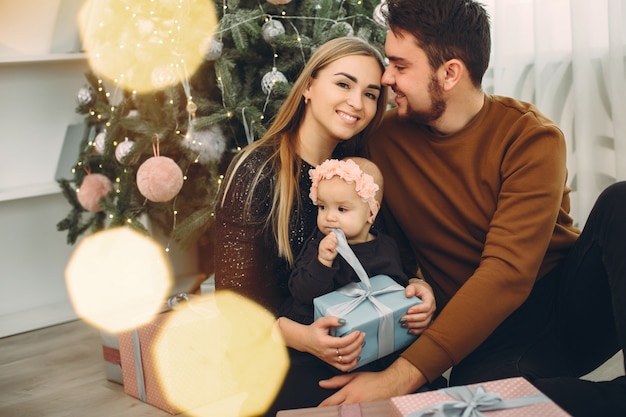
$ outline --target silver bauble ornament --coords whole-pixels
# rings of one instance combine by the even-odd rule
[[[96,135],[94,139],[93,144],[95,150],[98,154],[102,155],[104,151],[105,145],[106,130],[103,130]]]
[[[207,49],[207,51],[205,55],[205,59],[209,61],[214,61],[220,58],[222,54],[223,48],[223,43],[220,41],[216,39],[212,38]]]
[[[127,165],[132,165],[135,161],[125,161],[124,159],[126,156],[132,149],[134,145],[134,142],[127,139],[118,144],[115,151],[115,156],[119,163],[123,163]]]
[[[263,25],[262,30],[262,35],[265,41],[271,44],[274,42],[276,37],[281,35],[285,33],[285,29],[282,23],[276,20],[269,20]]]
[[[386,0],[382,0],[381,3],[376,6],[373,12],[373,19],[376,24],[385,29],[388,29],[387,23],[383,13],[387,11],[387,7]]]
[[[157,89],[162,89],[166,87],[170,86],[176,83],[178,79],[175,71],[170,65],[167,65],[154,68],[151,75],[152,85]]]
[[[94,100],[95,98],[95,94],[93,90],[89,87],[83,87],[78,91],[77,96],[77,101],[79,105],[87,105],[91,104]]]
[[[271,71],[265,74],[262,79],[261,85],[263,91],[266,95],[270,93],[273,87],[276,82],[288,82],[288,81],[284,74],[279,71],[274,66]]]
[[[331,30],[334,31],[341,31],[344,37],[345,36],[352,36],[354,35],[354,31],[352,27],[349,23],[345,22],[336,22],[331,26]]]
[[[206,129],[197,131],[190,127],[182,143],[189,149],[196,153],[197,153],[197,162],[204,164],[220,161],[225,150],[227,141],[219,125],[213,125]]]

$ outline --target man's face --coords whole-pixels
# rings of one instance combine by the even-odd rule
[[[425,53],[416,43],[412,35],[402,31],[397,35],[389,31],[386,38],[385,51],[390,63],[382,77],[382,83],[390,87],[395,94],[395,103],[398,108],[398,115],[422,124],[428,124],[440,118],[446,109],[446,104],[443,98],[443,91],[436,74],[432,69]]]

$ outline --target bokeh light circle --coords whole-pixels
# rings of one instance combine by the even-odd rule
[[[190,77],[203,61],[218,22],[214,2],[206,0],[86,0],[79,13],[78,22],[83,44],[88,56],[91,67],[98,75],[126,88],[141,93],[163,88]]]
[[[173,283],[173,276],[170,263],[162,247],[149,237],[128,227],[117,227],[98,232],[86,237],[78,244],[70,258],[65,270],[65,279],[70,300],[78,316],[98,328],[114,333],[130,329],[150,321],[161,308],[169,293]]]
[[[281,386],[289,366],[288,354],[282,338],[274,326],[275,317],[259,305],[231,291],[218,291],[215,293],[192,297],[189,301],[182,303],[173,311],[167,313],[168,317],[161,327],[151,352],[156,374],[169,402],[190,416],[199,417],[226,416],[261,416],[272,403]]]

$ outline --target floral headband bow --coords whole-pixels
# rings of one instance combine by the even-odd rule
[[[379,209],[379,204],[375,199],[375,193],[379,190],[379,186],[374,182],[374,178],[370,175],[363,172],[359,166],[351,159],[344,160],[330,159],[325,161],[314,169],[309,170],[309,175],[312,181],[312,184],[309,196],[315,205],[317,205],[317,191],[320,181],[324,179],[330,179],[337,175],[349,184],[354,183],[356,191],[362,201],[369,205],[373,215],[376,215]]]

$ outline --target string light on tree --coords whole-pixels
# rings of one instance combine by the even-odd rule
[[[86,74],[88,84],[77,96],[77,112],[85,116],[88,147],[81,144],[73,180],[59,181],[71,207],[67,217],[57,224],[59,231],[67,231],[68,243],[73,244],[81,234],[118,225],[129,225],[146,233],[145,220],[160,227],[166,236],[182,246],[191,245],[207,231],[210,236],[220,179],[230,160],[243,146],[263,136],[310,54],[325,41],[351,31],[382,49],[385,32],[371,17],[380,0],[312,0],[304,2],[281,0],[258,1],[248,0],[214,2],[203,0],[84,0],[80,15],[80,28],[83,41],[92,70]],[[139,191],[137,174],[143,162],[155,157],[151,148],[155,133],[159,134],[160,156],[171,158],[169,164],[178,179],[182,176],[171,164],[178,165],[183,173],[180,191],[170,194],[166,204],[148,199]],[[115,191],[100,200],[102,212],[87,212],[76,200],[76,192],[88,168],[109,178]],[[197,13],[197,7],[217,7],[219,26],[204,24],[207,13]],[[187,46],[193,49],[200,65],[199,70],[185,53]],[[195,34],[211,32],[215,35],[193,41]],[[157,190],[165,185],[149,176]],[[88,88],[94,92],[91,102]]]

